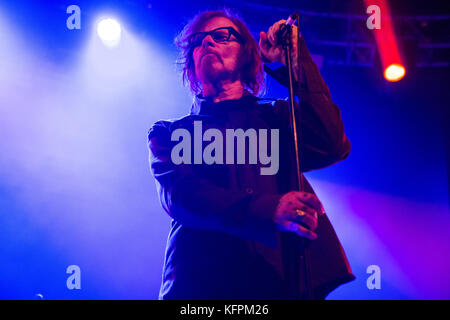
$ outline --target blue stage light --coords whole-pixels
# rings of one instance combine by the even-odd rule
[[[98,22],[97,27],[97,33],[100,38],[105,45],[109,47],[114,47],[118,45],[120,41],[121,37],[121,27],[118,21],[109,17]]]

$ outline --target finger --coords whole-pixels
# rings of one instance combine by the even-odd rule
[[[296,192],[297,199],[298,199],[306,204],[307,204],[317,210],[318,213],[323,214],[325,211],[321,203],[315,195],[311,193],[305,192]]]
[[[305,228],[293,222],[287,221],[283,224],[285,229],[285,230],[291,232],[295,233],[300,236],[303,237],[313,240],[317,239],[317,235],[316,233]]]
[[[267,34],[265,32],[261,31],[260,34],[260,39],[259,43],[260,47],[261,48],[266,50],[269,49],[269,42],[267,36]]]
[[[272,46],[276,46],[277,45],[277,41],[276,34],[284,20],[280,20],[272,25],[269,29],[268,34],[268,38]]]
[[[291,213],[290,218],[294,218],[298,215],[295,210],[298,209],[306,212],[316,218],[319,216],[319,211],[315,208],[311,206],[306,202],[302,201],[298,198],[294,198],[289,202],[288,209]]]
[[[303,205],[300,209],[296,208],[291,211],[293,212],[289,212],[287,216],[286,217],[288,220],[303,224],[308,228],[312,230],[316,229],[318,225],[318,216],[317,211],[305,205]]]
[[[274,29],[275,34],[277,32],[278,32],[281,26],[282,25],[286,24],[286,20],[282,19],[283,20],[278,21],[273,25]]]
[[[279,31],[282,25],[286,24],[286,20],[281,20],[277,22],[269,29],[269,38],[272,44],[272,45],[276,45],[278,41],[277,40],[277,34]]]
[[[298,28],[295,24],[293,25],[292,26],[292,34],[295,36],[297,36],[298,32]]]
[[[314,231],[317,227],[318,225],[317,218],[308,213],[304,212],[303,215],[299,215],[298,213],[294,222],[296,222],[302,225],[308,229],[312,231]]]
[[[296,48],[297,44],[298,36],[298,28],[294,25],[292,29],[292,36],[291,34],[292,39],[291,40],[294,48]]]
[[[270,42],[273,46],[277,45],[277,33],[279,29],[280,31],[281,21],[285,21],[284,20],[280,20],[280,21],[274,23],[274,25],[269,28],[269,34],[268,32]]]
[[[273,29],[273,28],[272,26],[269,30],[268,35],[268,39],[269,41],[272,46],[276,46],[277,42],[275,37],[275,33]]]
[[[319,215],[317,210],[307,204],[302,203],[301,207],[297,208],[298,209],[305,212],[310,215],[316,219],[318,218],[318,214]]]

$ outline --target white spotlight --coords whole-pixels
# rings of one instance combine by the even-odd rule
[[[119,23],[115,20],[110,18],[100,20],[98,23],[97,28],[97,33],[100,38],[105,45],[109,47],[113,47],[117,46],[120,41],[121,35],[121,27]]]

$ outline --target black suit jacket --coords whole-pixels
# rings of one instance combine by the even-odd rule
[[[282,195],[297,188],[295,156],[290,129],[288,102],[281,100],[266,103],[247,93],[240,99],[214,103],[204,100],[188,115],[179,119],[156,122],[149,131],[150,166],[155,179],[163,208],[173,219],[167,245],[160,295],[160,299],[295,299],[289,291],[288,283],[292,281],[286,273],[286,267],[290,262],[285,252],[286,245],[272,220],[277,205]],[[329,91],[310,55],[302,38],[299,47],[299,66],[295,90],[300,102],[297,108],[301,166],[303,172],[326,167],[346,158],[350,151],[350,143],[345,134],[339,108],[332,102]],[[222,131],[224,136],[226,128],[280,129],[280,157],[279,172],[275,175],[260,175],[260,164],[223,164],[203,165],[185,164],[175,165],[171,159],[171,149],[177,142],[171,140],[171,133],[178,128],[184,128],[193,133],[193,122],[202,120],[203,132],[209,128],[216,128]],[[323,215],[319,219],[318,238],[308,244],[311,278],[315,298],[321,299],[339,285],[354,278],[342,247],[327,217]],[[277,70],[265,69],[268,73],[282,83],[287,83],[287,70],[283,67]],[[305,191],[315,193],[305,178]],[[301,292],[305,289],[299,281],[298,287]]]

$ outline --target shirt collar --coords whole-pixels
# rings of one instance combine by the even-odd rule
[[[245,90],[242,97],[238,99],[229,100],[225,100],[215,103],[209,98],[204,98],[201,94],[196,96],[196,98],[194,102],[194,106],[191,111],[191,114],[207,114],[209,115],[225,113],[232,111],[244,110],[253,106],[257,104],[258,98],[253,95],[249,91]]]

